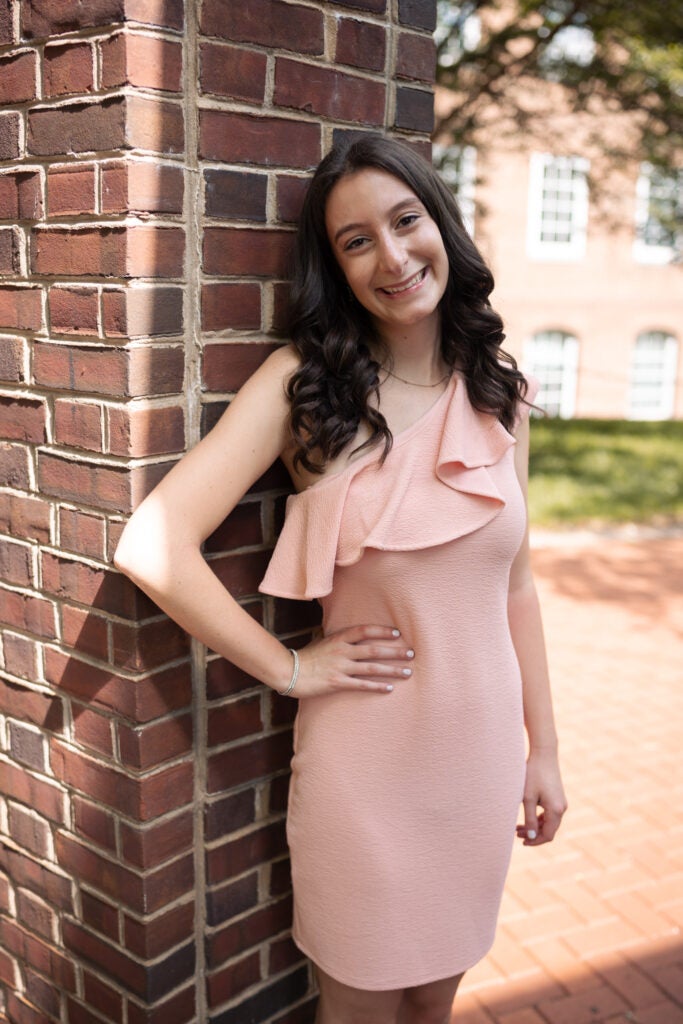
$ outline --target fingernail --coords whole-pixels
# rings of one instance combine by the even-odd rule
[[[534,840],[537,836],[537,832],[536,831],[532,829],[528,829],[526,833],[526,838],[530,840]]]
[[[397,629],[393,629],[392,631],[392,635],[395,637],[399,637],[400,635],[400,630]]]
[[[387,685],[386,688],[386,692],[392,692],[394,687],[392,686],[394,685]]]
[[[405,668],[402,670],[402,674],[407,677],[412,675],[412,670],[409,668]]]
[[[406,656],[409,658],[413,658],[415,653],[414,650],[410,649],[406,652]]]

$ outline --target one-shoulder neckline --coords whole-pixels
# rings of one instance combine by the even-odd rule
[[[449,379],[445,388],[434,402],[410,425],[392,436],[392,447],[389,454],[404,443],[427,422],[443,402],[447,395],[452,395],[455,389],[461,382],[459,374],[454,370]],[[373,459],[379,462],[380,452],[377,448],[373,447],[350,461],[340,471],[325,475],[302,490],[290,496],[296,498],[321,489],[326,485],[341,479],[348,473],[364,463]]]

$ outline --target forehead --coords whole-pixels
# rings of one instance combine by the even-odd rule
[[[332,188],[328,197],[325,212],[325,218],[328,228],[335,227],[348,220],[354,221],[374,216],[380,216],[402,202],[420,201],[416,194],[405,182],[388,172],[374,168],[364,168],[345,175]]]

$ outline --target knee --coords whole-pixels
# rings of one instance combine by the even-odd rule
[[[408,1000],[407,1004],[408,1016],[406,1019],[411,1024],[449,1024],[451,1018],[452,1006],[451,1002],[438,1001],[416,1004]]]

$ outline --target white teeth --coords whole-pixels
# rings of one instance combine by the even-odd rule
[[[383,290],[390,294],[396,294],[404,291],[410,288],[419,282],[423,277],[425,273],[425,269],[424,268],[416,274],[410,280],[400,287],[392,288],[385,287]]]

